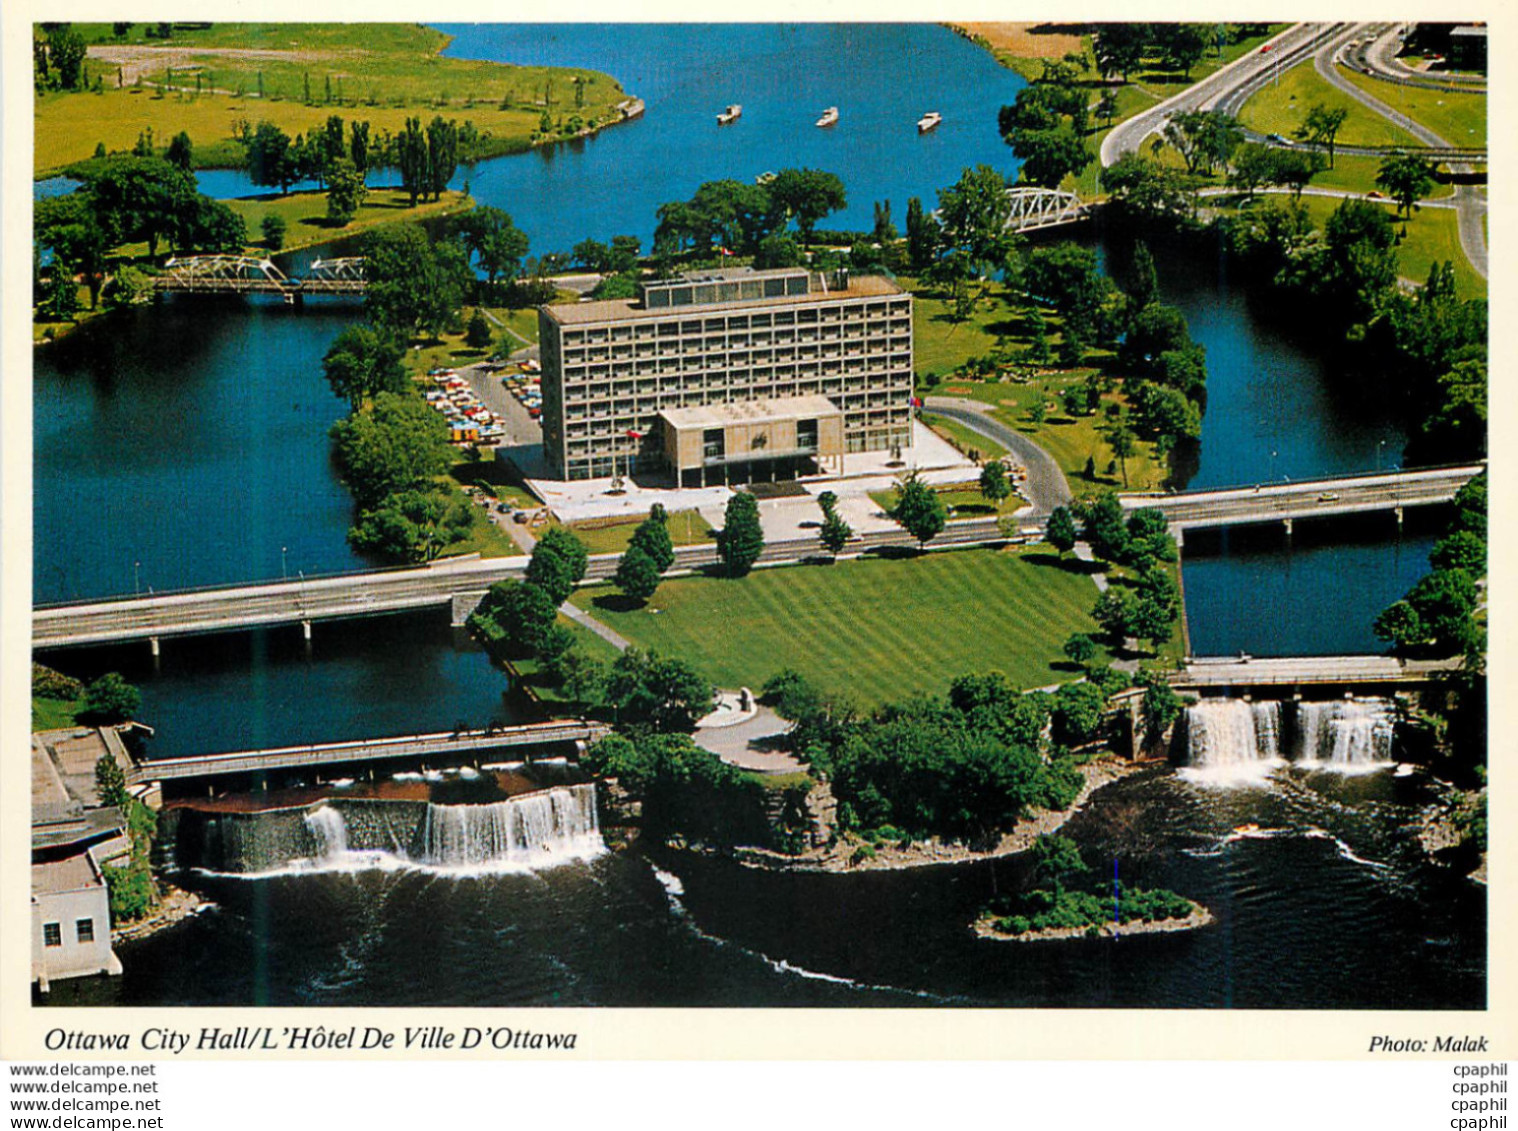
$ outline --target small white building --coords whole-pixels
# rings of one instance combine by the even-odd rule
[[[99,974],[121,975],[122,965],[111,948],[111,927],[108,895],[101,869],[89,851],[51,862],[33,864],[31,870],[32,964],[33,978],[45,992],[50,981]]]

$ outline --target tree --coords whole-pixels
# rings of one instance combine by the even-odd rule
[[[287,223],[281,215],[271,213],[264,216],[260,225],[265,244],[271,251],[277,251],[282,248],[287,230]]]
[[[1076,842],[1068,838],[1052,834],[1045,834],[1038,837],[1033,846],[1033,872],[1036,882],[1050,885],[1057,899],[1062,896],[1068,883],[1076,882],[1090,870],[1083,860]]]
[[[1137,437],[1124,420],[1115,421],[1107,430],[1106,437],[1108,445],[1121,467],[1125,489],[1129,486],[1126,470],[1126,459],[1137,453]]]
[[[1217,165],[1226,164],[1243,138],[1243,132],[1236,118],[1222,111],[1178,111],[1172,115],[1164,130],[1164,136],[1182,155],[1186,162],[1188,172],[1211,174]]]
[[[782,169],[768,185],[769,196],[781,213],[795,219],[805,245],[810,244],[812,230],[820,219],[847,206],[843,183],[835,174],[804,168],[803,169]]]
[[[1471,615],[1477,606],[1478,594],[1474,582],[1469,574],[1459,568],[1432,572],[1420,580],[1408,593],[1405,600],[1416,612],[1426,634],[1425,641],[1436,654],[1449,655],[1462,651],[1473,630]]]
[[[534,584],[512,579],[493,584],[468,623],[489,644],[497,645],[518,656],[536,655],[557,618],[557,605],[547,593]]]
[[[1348,109],[1343,107],[1330,108],[1321,103],[1314,103],[1309,109],[1303,123],[1295,132],[1295,136],[1313,145],[1320,145],[1327,149],[1329,169],[1334,167],[1336,137],[1348,117]]]
[[[193,158],[193,144],[187,132],[181,131],[173,137],[164,158],[171,164],[187,172],[191,169]]]
[[[1129,328],[1119,349],[1119,362],[1126,369],[1148,376],[1160,376],[1163,371],[1163,356],[1166,352],[1183,350],[1193,345],[1185,315],[1175,307],[1159,303],[1150,303],[1137,312],[1130,321]]]
[[[1435,182],[1431,163],[1415,154],[1407,153],[1395,153],[1382,159],[1376,177],[1376,184],[1383,189],[1397,202],[1399,214],[1405,214],[1409,217],[1417,208],[1417,202],[1431,191]]]
[[[667,515],[663,507],[656,504],[655,509],[635,530],[629,543],[630,547],[637,547],[647,556],[661,574],[674,566],[676,556],[667,524]]]
[[[326,167],[327,192],[327,218],[333,224],[340,227],[349,224],[366,198],[368,190],[362,173],[346,156],[337,156],[329,161]]]
[[[629,647],[612,665],[607,678],[606,697],[617,712],[618,720],[624,724],[644,724],[663,732],[690,731],[697,720],[710,710],[715,692],[713,686],[685,662]]]
[[[97,762],[95,768],[96,795],[101,805],[120,808],[125,811],[132,799],[127,787],[125,774],[115,758],[108,754],[102,756]]]
[[[1104,491],[1093,499],[1083,504],[1082,511],[1083,525],[1082,538],[1090,544],[1097,555],[1109,561],[1122,561],[1126,556],[1129,537],[1123,508],[1115,493]]]
[[[945,505],[937,493],[914,473],[898,485],[898,495],[890,515],[924,546],[944,528],[947,518]]]
[[[1021,183],[1056,189],[1066,176],[1078,176],[1095,158],[1073,126],[1067,123],[1048,129],[1035,130],[1019,129],[1004,137],[1021,163],[1020,178]]]
[[[1135,242],[1133,255],[1123,278],[1122,288],[1128,299],[1128,310],[1130,318],[1138,314],[1155,302],[1158,296],[1158,277],[1153,257],[1146,242],[1140,240]]]
[[[418,226],[399,225],[370,232],[363,240],[367,285],[364,308],[377,326],[408,336],[419,328],[435,337],[457,317],[472,276],[463,247],[447,238],[432,243]]]
[[[830,507],[826,509],[820,531],[820,540],[824,548],[831,554],[835,556],[841,552],[853,536],[853,530],[849,523],[834,508]]]
[[[798,266],[804,261],[802,250],[792,237],[778,233],[767,236],[759,242],[755,255],[754,265],[758,270]]]
[[[419,399],[390,392],[378,392],[370,409],[356,412],[331,426],[335,462],[363,510],[376,506],[388,493],[423,486],[445,471],[453,461],[447,426],[439,414]]]
[[[657,565],[642,548],[636,545],[629,545],[620,560],[613,581],[629,598],[645,603],[652,597],[660,582],[662,572]]]
[[[574,534],[564,527],[554,526],[545,531],[534,547],[525,575],[527,581],[540,587],[550,596],[556,606],[563,604],[584,576],[588,567],[588,549]]]
[[[1104,632],[1115,644],[1120,645],[1124,642],[1128,634],[1128,626],[1132,618],[1133,601],[1121,591],[1110,586],[1098,599],[1092,610],[1091,615]]]
[[[733,494],[726,505],[723,528],[717,535],[717,544],[720,557],[730,576],[741,577],[750,571],[762,552],[764,543],[757,499],[751,493],[740,491]]]
[[[1389,642],[1395,650],[1404,651],[1413,649],[1425,643],[1430,635],[1419,614],[1410,602],[1404,599],[1395,602],[1382,611],[1374,623],[1373,630],[1378,637]]]
[[[1189,79],[1192,67],[1201,60],[1212,37],[1212,29],[1208,24],[1186,23],[1161,23],[1152,25],[1156,43],[1167,66],[1178,69]]]
[[[1013,488],[1004,464],[997,459],[987,463],[983,469],[979,478],[979,491],[997,509],[1012,493]]]
[[[1487,542],[1483,536],[1468,530],[1453,530],[1438,541],[1430,552],[1430,563],[1435,570],[1461,570],[1473,577],[1484,577],[1487,572]]]
[[[68,322],[74,319],[79,309],[78,286],[72,267],[60,257],[55,256],[43,307],[49,320],[57,322]]]
[[[499,279],[509,282],[520,273],[522,258],[527,254],[529,246],[528,237],[516,228],[510,215],[499,208],[483,205],[470,210],[459,221],[458,228],[465,247],[477,258],[480,268],[485,271],[489,287],[493,292]]]
[[[114,241],[109,218],[103,218],[90,192],[77,192],[37,201],[34,213],[35,246],[53,249],[55,257],[55,271],[64,264],[81,274],[90,290],[92,308],[98,304],[100,291],[104,283],[108,256]],[[60,295],[66,305],[69,297]]]
[[[249,178],[254,185],[277,187],[284,194],[297,178],[297,170],[289,136],[272,123],[261,120],[247,144],[247,158]]]
[[[941,231],[938,222],[924,211],[920,199],[916,196],[909,198],[906,222],[906,234],[908,261],[913,271],[924,272],[937,256],[941,242]]]
[[[1053,721],[1055,740],[1067,745],[1082,745],[1094,740],[1099,735],[1106,698],[1102,691],[1092,683],[1082,681],[1061,685],[1054,695]]]
[[[93,163],[83,172],[97,224],[119,242],[147,242],[150,258],[156,257],[159,241],[171,237],[199,207],[200,194],[191,175],[161,159],[121,156]]]
[[[47,31],[47,57],[58,77],[57,84],[61,89],[74,90],[82,88],[84,76],[84,66],[87,48],[81,35],[69,25],[65,24]]]
[[[427,138],[423,131],[420,118],[406,118],[403,129],[394,140],[395,164],[400,175],[403,189],[407,192],[411,206],[415,207],[417,202],[431,187]]]
[[[1006,179],[1001,173],[984,164],[964,171],[956,184],[939,192],[940,207],[938,215],[944,238],[950,246],[963,250],[973,273],[981,275],[1004,264],[1015,239],[1007,227],[1012,212]]]
[[[1058,506],[1051,512],[1046,529],[1046,540],[1062,554],[1072,549],[1077,541],[1077,533],[1070,510],[1064,506]]]
[[[1089,635],[1084,633],[1074,633],[1067,638],[1063,646],[1063,651],[1067,658],[1077,665],[1085,666],[1096,654],[1096,645]]]
[[[92,725],[106,725],[126,721],[141,707],[141,692],[116,672],[108,672],[87,685],[84,690],[84,710],[79,713],[80,719]]]
[[[395,492],[385,496],[377,506],[361,512],[358,523],[348,531],[348,541],[357,550],[376,554],[396,562],[419,563],[434,560],[446,546],[465,537],[473,526],[474,514],[463,498],[442,489],[431,488]]]
[[[401,364],[401,350],[391,337],[367,325],[359,324],[347,328],[339,334],[323,359],[324,373],[335,394],[348,400],[352,409],[357,410],[370,398],[381,392],[404,393],[409,387],[409,381]]]
[[[1129,73],[1140,64],[1144,49],[1151,37],[1151,26],[1143,23],[1112,23],[1096,25],[1093,47],[1098,69],[1103,76],[1120,74],[1125,83],[1128,79]]]

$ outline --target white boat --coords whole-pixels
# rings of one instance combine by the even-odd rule
[[[835,125],[839,118],[839,109],[835,106],[827,108],[815,123],[816,127],[829,127]]]
[[[941,113],[935,111],[926,113],[923,117],[918,120],[917,127],[919,133],[926,133],[936,128],[942,122],[942,117]]]
[[[717,115],[717,124],[724,125],[730,124],[735,121],[741,116],[742,108],[740,104],[731,104],[726,107],[725,111]]]

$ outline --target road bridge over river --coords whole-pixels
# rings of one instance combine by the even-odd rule
[[[515,726],[359,740],[299,746],[137,761],[130,778],[133,784],[244,775],[379,761],[425,762],[430,759],[450,762],[489,751],[595,742],[610,732],[603,724],[570,719]]]
[[[449,559],[421,567],[401,568],[38,607],[33,614],[33,648],[43,649],[148,639],[156,652],[161,638],[286,624],[302,626],[309,640],[314,622],[451,606],[455,623],[460,625],[493,583],[524,574],[526,557]],[[1449,502],[1461,486],[1483,470],[1483,465],[1466,465],[1177,494],[1123,496],[1125,508],[1156,507],[1164,512],[1175,530],[1282,521],[1376,511],[1401,512],[1405,507]],[[934,549],[991,544],[1040,535],[1048,512],[1036,509],[1022,512],[1010,532],[995,518],[950,522],[929,545]],[[758,564],[777,565],[825,555],[818,537],[809,537],[767,543]],[[905,531],[877,531],[854,539],[848,553],[915,548],[919,543]],[[718,563],[714,545],[676,547],[675,571],[692,571]],[[604,554],[591,557],[586,580],[606,580],[616,572],[618,555]]]
[[[1263,658],[1241,657],[1192,658],[1182,670],[1168,674],[1171,686],[1185,691],[1245,693],[1253,689],[1267,690],[1408,685],[1427,684],[1459,669],[1464,661],[1460,657],[1432,660],[1406,660],[1384,655],[1353,655],[1347,656],[1277,657]]]

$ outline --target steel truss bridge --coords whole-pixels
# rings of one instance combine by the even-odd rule
[[[362,294],[366,287],[363,258],[357,257],[314,260],[304,276],[288,276],[268,259],[230,255],[205,255],[170,258],[161,274],[155,277],[155,287],[159,293],[186,294],[279,294],[291,302],[305,295],[333,295]]]
[[[1008,189],[1011,210],[1007,223],[1007,229],[1018,232],[1027,232],[1081,221],[1089,216],[1091,206],[1074,193],[1044,188],[1020,186]]]

